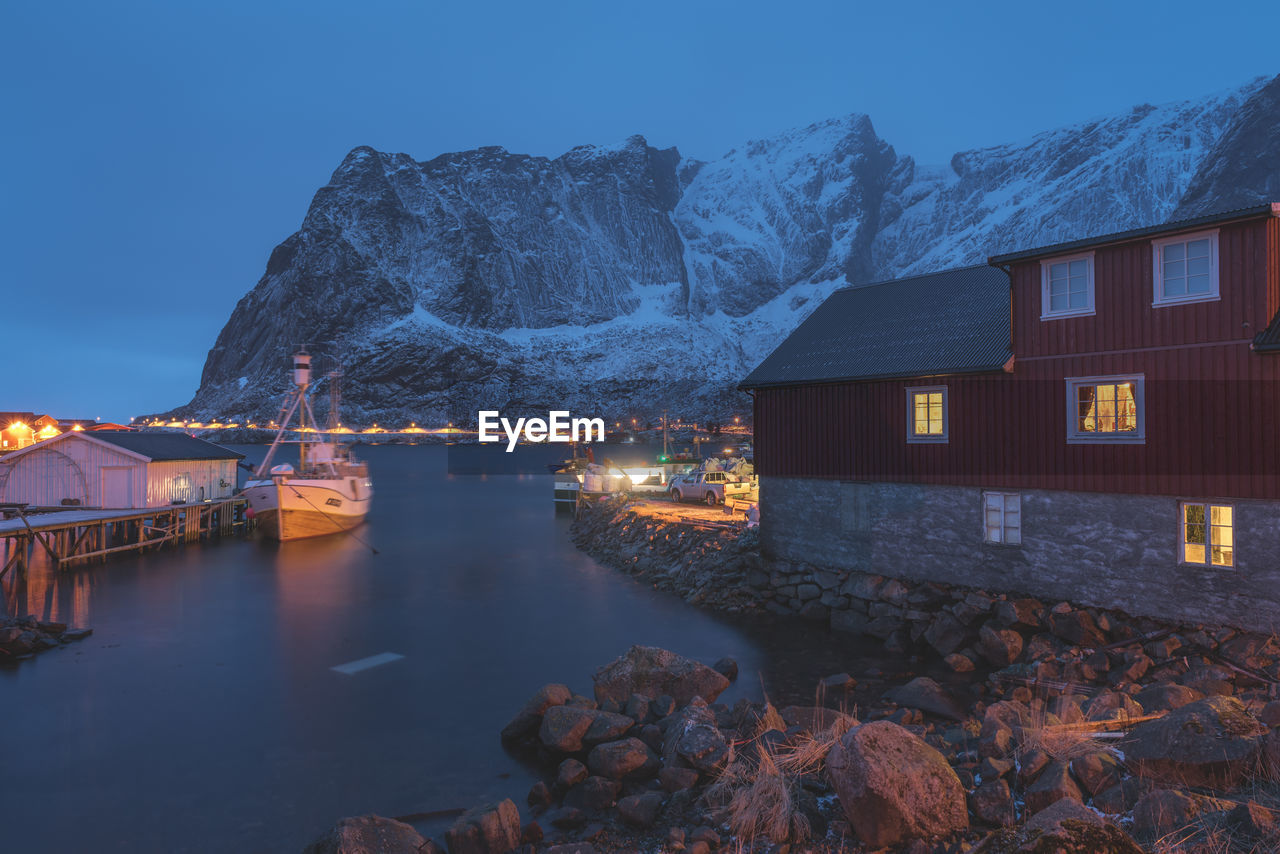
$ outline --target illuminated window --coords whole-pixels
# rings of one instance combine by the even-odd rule
[[[945,386],[907,388],[907,441],[912,442],[948,442],[947,390]]]
[[[1219,299],[1218,252],[1218,233],[1214,231],[1153,242],[1154,297],[1152,304],[1156,306],[1215,300]]]
[[[1042,284],[1042,319],[1088,315],[1094,314],[1094,274],[1093,253],[1070,257],[1045,260],[1041,262]]]
[[[1145,439],[1145,425],[1142,374],[1124,376],[1073,378],[1067,379],[1067,438],[1070,443],[1143,443]]]
[[[1181,543],[1183,563],[1227,567],[1234,566],[1233,506],[1205,503],[1183,503],[1181,513]]]
[[[986,542],[1018,546],[1021,542],[1021,520],[1020,493],[984,492],[984,538]]]

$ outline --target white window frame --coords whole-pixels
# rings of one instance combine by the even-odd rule
[[[1237,567],[1235,535],[1236,507],[1231,503],[1207,500],[1187,500],[1178,502],[1178,564],[1209,569],[1233,569]],[[1205,550],[1205,560],[1201,562],[1186,560],[1186,510],[1187,506],[1202,506],[1205,512],[1205,542],[1203,546]],[[1212,560],[1212,551],[1214,544],[1213,529],[1211,513],[1214,507],[1230,509],[1231,515],[1231,562],[1227,564],[1215,564]]]
[[[1145,444],[1145,403],[1144,374],[1109,375],[1066,378],[1066,434],[1068,444]],[[1128,383],[1133,382],[1136,413],[1136,430],[1110,433],[1087,432],[1078,430],[1078,387],[1091,385]]]
[[[1021,546],[1022,542],[1021,534],[1022,523],[1021,493],[995,490],[983,490],[982,516],[983,540],[987,544],[1007,546]],[[999,539],[993,539],[988,515],[994,510],[1000,514]],[[1008,521],[1010,500],[1016,502],[1015,512],[1017,517],[1015,525],[1011,527]],[[993,507],[993,499],[999,499],[999,508]]]
[[[1158,307],[1216,301],[1220,300],[1219,255],[1219,230],[1212,230],[1159,239],[1152,242],[1153,264],[1153,307]],[[1202,239],[1210,239],[1210,279],[1211,291],[1207,294],[1200,294],[1171,297],[1165,297],[1162,292],[1164,283],[1163,264],[1163,247],[1175,244],[1191,242]]]
[[[907,442],[914,444],[944,444],[949,442],[949,404],[947,386],[943,385],[908,387],[906,391],[906,407],[907,415],[906,426]],[[942,399],[942,434],[926,435],[919,435],[915,433],[914,407],[914,395],[936,393],[941,391]]]
[[[1087,252],[1066,256],[1060,256],[1041,260],[1041,291],[1042,303],[1041,320],[1047,320],[1072,317],[1090,316],[1096,314],[1095,287],[1095,252]],[[1052,266],[1081,260],[1087,260],[1087,284],[1088,304],[1085,308],[1066,309],[1054,311],[1051,307],[1050,284],[1050,271]]]

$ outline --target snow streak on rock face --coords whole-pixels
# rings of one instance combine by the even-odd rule
[[[854,115],[792,131],[768,140],[753,141],[717,161],[686,168],[690,179],[676,211],[692,285],[691,309],[696,317],[718,310],[737,318],[757,309],[799,281],[842,281],[851,273],[855,278],[865,273],[865,262],[874,234],[885,185],[896,159],[893,149],[877,137],[868,116]]]
[[[682,161],[676,149],[655,150],[638,135],[615,147],[583,146],[553,160],[486,148],[420,161],[363,147],[353,150],[317,193],[300,230],[275,249],[259,284],[241,300],[208,356],[197,396],[180,415],[244,419],[272,416],[285,382],[286,355],[300,344],[345,366],[348,420],[470,420],[479,407],[515,411],[566,407],[594,414],[650,414],[665,408],[692,418],[746,411],[748,401],[733,387],[834,288],[980,262],[989,255],[1251,204],[1280,196],[1280,81],[1277,77],[1204,99],[1151,107],[1040,134],[1023,143],[958,153],[947,167],[921,167],[877,137],[869,117],[854,114],[749,143],[712,162]]]
[[[1123,114],[1039,134],[1025,143],[957,153],[946,170],[919,170],[905,158],[881,212],[882,228],[872,249],[877,279],[981,262],[991,255],[1167,221],[1207,155],[1259,80],[1243,89],[1200,100],[1155,107],[1145,104]]]

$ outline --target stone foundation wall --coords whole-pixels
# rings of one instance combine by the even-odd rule
[[[888,483],[853,483],[818,479],[762,478],[760,541],[767,561],[798,563],[844,575],[869,574],[1062,600],[1167,620],[1230,625],[1262,632],[1280,631],[1280,502],[1235,501],[1235,567],[1228,568],[1187,566],[1179,563],[1179,502],[1170,497],[1022,490],[1022,545],[993,545],[983,541],[983,500],[980,488]],[[828,601],[832,589],[823,585]],[[843,603],[830,601],[836,611]]]

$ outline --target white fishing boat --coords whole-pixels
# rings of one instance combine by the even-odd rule
[[[311,374],[311,355],[302,352],[294,355],[293,370],[295,388],[283,406],[277,434],[266,456],[244,488],[256,524],[272,538],[283,541],[343,533],[360,525],[368,514],[373,492],[366,463],[354,459],[333,432],[338,426],[337,374],[330,374],[330,405],[329,422],[326,428],[318,428],[307,397]],[[274,464],[278,449],[291,443],[298,446],[297,467],[288,462]],[[285,440],[285,434],[296,430],[298,440]],[[289,427],[296,414],[298,426]]]

